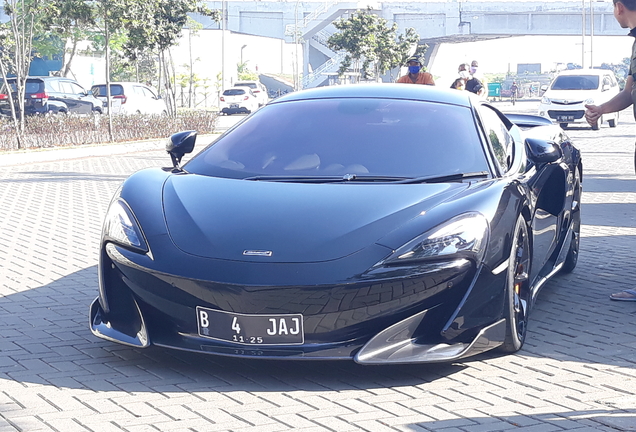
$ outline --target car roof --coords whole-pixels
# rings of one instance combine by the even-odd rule
[[[606,69],[573,69],[571,70],[565,70],[558,73],[558,76],[585,75],[596,75],[600,76],[601,75],[613,73],[613,71]]]
[[[321,87],[289,93],[269,103],[278,103],[296,100],[301,100],[331,98],[385,98],[426,101],[466,106],[475,105],[475,100],[477,96],[470,92],[447,88],[424,85],[401,84],[391,83],[380,83],[376,84],[353,84]]]
[[[152,87],[143,83],[135,82],[121,82],[117,81],[119,82],[110,82],[110,85],[127,85],[125,86],[132,85],[137,85],[147,87]],[[105,83],[97,83],[92,85],[94,86],[92,87],[100,86],[104,86],[107,84]]]

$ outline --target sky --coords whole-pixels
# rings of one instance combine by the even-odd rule
[[[453,44],[446,43],[441,45],[434,62],[428,70],[441,81],[450,83],[456,77],[458,65],[464,61],[469,63],[473,60],[478,60],[480,68],[482,74],[516,72],[517,64],[528,63],[542,63],[542,72],[548,72],[554,68],[556,63],[571,63],[582,64],[583,53],[581,36],[523,36],[485,41]],[[585,67],[590,67],[590,55],[595,67],[605,63],[621,63],[625,57],[630,57],[634,38],[626,36],[595,36],[590,44],[590,36],[585,37]]]

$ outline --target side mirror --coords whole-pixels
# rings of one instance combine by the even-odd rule
[[[181,160],[184,155],[193,151],[196,142],[197,132],[193,130],[189,131],[184,131],[173,134],[166,145],[166,150],[170,155],[175,169],[180,170],[180,164]]]
[[[602,91],[608,91],[610,89],[610,85],[608,84],[604,84],[602,87]]]
[[[546,164],[555,162],[563,157],[563,153],[561,147],[553,141],[548,141],[539,139],[527,138],[525,143],[529,153],[529,159],[536,164]]]

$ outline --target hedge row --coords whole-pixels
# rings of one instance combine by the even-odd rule
[[[90,116],[62,115],[34,116],[26,118],[24,139],[22,148],[27,149],[45,148],[65,146],[75,146],[85,144],[105,143],[109,141],[108,126],[108,117],[103,115]],[[132,115],[128,116],[112,116],[114,142],[132,141],[167,137],[176,132],[184,130],[196,130],[201,134],[214,132],[217,113],[208,111],[190,111],[179,113],[176,118],[165,116]],[[0,151],[17,150],[18,146],[13,124],[11,118],[0,118]]]

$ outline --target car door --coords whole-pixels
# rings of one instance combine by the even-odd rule
[[[563,214],[564,204],[562,196],[564,195],[565,179],[564,169],[557,163],[555,164],[547,164],[536,168],[536,173],[529,181],[528,185],[532,191],[536,200],[535,211],[531,219],[532,251],[532,266],[529,280],[534,281],[553,253],[559,234],[559,227]],[[491,145],[494,157],[503,176],[508,175],[508,170],[513,161],[515,141],[506,126],[495,111],[487,106],[482,106],[480,112],[486,134]],[[561,188],[551,186],[560,184]]]
[[[91,93],[78,84],[74,82],[70,82],[71,89],[76,98],[77,104],[77,112],[85,114],[88,113],[92,113],[94,105],[94,99]]]
[[[79,85],[71,81],[59,81],[62,97],[68,108],[69,113],[90,113],[92,110],[92,102],[88,100],[82,100],[86,95],[86,91]]]

